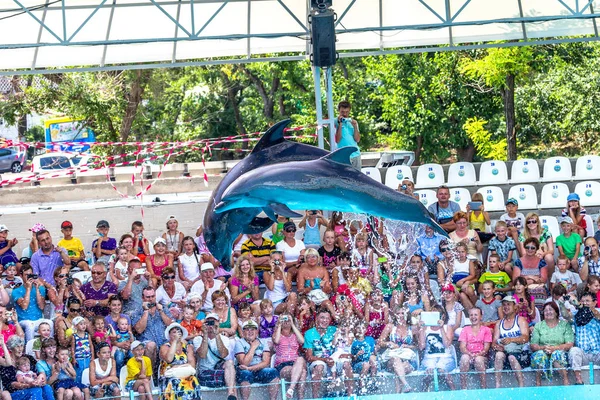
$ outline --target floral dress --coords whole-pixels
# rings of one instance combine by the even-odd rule
[[[182,352],[175,354],[173,361],[169,363],[165,361],[161,360],[159,376],[159,381],[161,393],[159,400],[182,400],[201,399],[200,385],[197,377],[193,375],[186,378],[168,377],[165,376],[166,371],[173,366],[188,364],[186,351],[182,351]]]

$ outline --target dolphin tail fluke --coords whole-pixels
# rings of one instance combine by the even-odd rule
[[[265,231],[272,226],[274,222],[271,218],[255,217],[250,223],[249,225],[242,230],[242,233],[247,234],[256,234],[261,233]]]

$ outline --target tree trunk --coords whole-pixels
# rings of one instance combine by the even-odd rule
[[[474,158],[476,151],[474,144],[469,140],[468,146],[460,148],[457,148],[457,155],[458,161],[472,162]]]
[[[238,135],[245,135],[247,134],[240,111],[239,107],[239,103],[237,97],[238,92],[241,92],[242,88],[240,85],[232,83],[227,74],[221,71],[221,75],[224,81],[227,92],[227,96],[228,102],[233,109],[237,128],[238,130]],[[242,149],[248,149],[248,141],[242,141]]]
[[[146,69],[144,70],[139,70],[135,71],[135,77],[131,83],[128,93],[126,96],[128,102],[120,129],[120,137],[123,142],[128,140],[139,105],[141,103],[146,84],[152,73],[152,69]]]
[[[509,73],[506,77],[506,87],[502,90],[502,94],[504,105],[504,110],[506,122],[507,153],[507,160],[512,161],[517,159],[516,133],[515,122],[515,105],[514,101],[515,87],[515,75]]]
[[[263,101],[263,115],[270,121],[272,121],[274,116],[275,96],[279,88],[281,81],[280,82],[279,72],[276,71],[271,84],[271,88],[268,92],[263,81],[255,74],[243,65],[239,66],[239,67],[247,76],[253,84],[261,97]]]
[[[423,143],[424,139],[422,135],[418,135],[416,138],[415,157],[415,159],[413,165],[420,165],[420,158],[422,151]]]

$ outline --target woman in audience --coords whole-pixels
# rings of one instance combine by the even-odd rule
[[[14,334],[8,340],[5,345],[3,340],[0,341],[5,352],[5,357],[0,357],[0,377],[4,391],[2,393],[2,399],[23,400],[54,400],[54,395],[52,389],[46,382],[44,378],[42,384],[18,382],[16,377],[18,371],[16,367],[16,362],[20,357],[24,356],[24,339]],[[29,360],[31,365],[36,365],[36,360],[31,356],[25,355]]]
[[[278,371],[281,378],[289,382],[289,388],[286,392],[286,398],[293,398],[295,389],[298,387],[298,398],[303,400],[305,387],[304,382],[307,376],[306,360],[299,354],[299,350],[304,343],[304,337],[301,331],[297,327],[291,314],[286,311],[280,317],[276,325],[273,335],[273,343],[275,350],[275,361],[274,366]]]
[[[536,256],[544,261],[548,267],[548,277],[551,277],[554,271],[554,264],[555,266],[554,255],[555,248],[552,236],[547,227],[542,227],[539,217],[536,213],[528,213],[526,217],[526,225],[519,237],[520,246],[516,245],[520,255],[523,256],[527,254],[525,241],[530,238],[538,239],[537,245]]]
[[[110,397],[119,397],[121,393],[119,386],[119,379],[117,376],[117,369],[115,360],[111,356],[111,351],[109,345],[106,343],[101,343],[96,346],[96,352],[97,358],[94,359],[90,365],[89,370],[90,388],[90,395],[95,398]]]
[[[457,301],[457,296],[455,288],[452,284],[447,284],[441,288],[442,294],[442,299],[441,303],[447,315],[448,319],[447,326],[452,332],[455,338],[458,338],[461,332],[461,328],[464,308],[462,304]]]
[[[288,220],[283,227],[283,240],[277,243],[276,248],[278,251],[283,252],[285,264],[285,271],[292,275],[292,281],[296,277],[298,268],[304,260],[305,248],[304,242],[295,238],[297,228],[294,222]]]
[[[392,306],[395,308],[399,305],[407,308],[412,318],[415,318],[415,324],[418,319],[421,312],[430,310],[430,301],[428,292],[421,285],[417,276],[415,275],[408,275],[404,280],[403,287],[404,291],[401,295],[401,299],[399,303]]]
[[[175,281],[176,278],[175,271],[172,267],[168,267],[162,270],[161,277],[162,284],[156,291],[156,301],[164,306],[164,308],[169,309],[173,318],[180,319],[181,312],[186,304],[185,297],[186,299],[187,292],[184,286],[180,283]]]
[[[407,308],[395,308],[390,314],[390,322],[385,327],[377,343],[379,348],[384,350],[381,357],[385,367],[391,372],[395,374],[395,378],[396,393],[406,393],[412,391],[412,389],[406,380],[405,375],[417,369],[417,356],[416,352],[418,344],[418,329],[413,330],[410,324],[411,320],[411,315]]]
[[[256,316],[260,314],[258,303],[260,299],[259,292],[259,280],[258,276],[255,272],[252,262],[247,256],[240,256],[238,259],[233,271],[232,277],[229,283],[229,291],[231,295],[231,302],[234,308],[237,310],[240,303],[248,303],[252,305],[253,312]]]
[[[537,299],[545,299],[547,296],[546,284],[548,280],[549,274],[546,262],[540,251],[540,244],[537,238],[532,237],[525,239],[523,244],[524,254],[520,258],[515,261],[512,276],[514,282],[520,276],[525,278],[527,282],[527,290]]]
[[[221,291],[217,291],[212,294],[212,300],[214,307],[212,312],[217,314],[219,317],[219,333],[229,337],[235,336],[238,328],[238,322],[236,310],[228,305],[228,299],[226,294]]]
[[[84,297],[79,288],[82,283],[69,277],[69,269],[66,267],[55,269],[53,276],[55,282],[55,286],[48,285],[46,288],[49,301],[54,305],[55,311],[58,314],[65,313],[68,306],[67,301],[70,297],[78,298],[83,303]]]
[[[56,340],[52,338],[42,340],[40,354],[40,359],[36,364],[36,369],[38,374],[45,374],[47,385],[53,386],[58,379],[59,371],[57,368],[53,368],[56,362],[57,344]],[[69,389],[60,388],[56,390],[56,396],[58,400],[65,398],[73,398],[73,392]]]
[[[328,299],[331,292],[331,283],[327,269],[320,264],[320,258],[316,249],[308,249],[305,253],[306,262],[301,266],[297,276],[297,285],[298,293],[307,295],[311,301],[318,306],[322,306],[328,308],[332,316],[334,312],[332,305]]]
[[[160,347],[160,358],[159,381],[162,395],[161,397],[171,400],[182,400],[201,399],[200,386],[196,377],[194,348],[192,344],[185,341],[189,333],[177,323],[172,323],[165,329],[165,338],[169,341]]]
[[[460,243],[464,243],[467,247],[469,256],[473,257],[481,262],[482,258],[483,245],[477,233],[474,229],[469,229],[468,215],[464,212],[460,211],[454,214],[453,219],[456,225],[456,230],[450,233],[449,238],[457,244]]]
[[[532,352],[531,361],[532,368],[537,369],[536,374],[536,385],[541,387],[541,382],[542,372],[549,379],[553,368],[557,368],[562,378],[563,385],[570,385],[567,368],[568,366],[568,353],[574,344],[574,334],[573,329],[568,322],[559,319],[559,310],[557,305],[553,302],[545,303],[542,310],[543,320],[535,325],[530,346]]]
[[[161,277],[162,273],[165,268],[173,268],[173,258],[172,254],[168,253],[165,239],[161,237],[154,240],[154,248],[155,254],[150,255],[146,257],[146,267],[151,278],[155,285],[160,284],[159,277]]]
[[[66,309],[67,314],[65,315],[57,316],[54,321],[54,331],[59,345],[65,347],[71,346],[71,337],[74,331],[74,327],[72,322],[74,318],[81,315],[82,309],[82,303],[76,298],[70,298],[67,303],[69,305]]]
[[[283,253],[276,251],[271,253],[271,257],[270,262],[271,270],[266,272],[263,277],[266,288],[264,298],[271,300],[275,309],[275,314],[280,314],[286,310],[292,314],[295,312],[297,301],[297,294],[292,289],[292,275],[285,271],[285,267],[283,259]]]

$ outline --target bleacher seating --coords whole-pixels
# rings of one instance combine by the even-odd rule
[[[485,185],[504,184],[508,183],[508,174],[506,165],[504,161],[492,160],[494,161],[487,161],[482,163],[480,167],[479,176],[479,186]]]
[[[589,215],[585,215],[586,227],[586,236],[594,236],[595,231],[594,227],[594,223],[592,217]]]
[[[378,182],[380,183],[382,182],[381,175],[381,174],[378,168],[372,167],[366,167],[361,169],[361,172]]]
[[[447,184],[449,187],[464,186],[472,186],[476,185],[477,181],[475,169],[472,163],[468,162],[458,162],[450,165],[449,167],[447,179]]]
[[[419,199],[421,202],[426,208],[437,201],[436,193],[434,190],[426,189],[422,189],[424,190],[419,190],[414,192],[419,196]]]
[[[406,165],[396,165],[387,169],[385,176],[385,185],[395,190],[396,190],[401,182],[405,179],[409,179],[414,182],[413,175],[412,171],[410,167]]]
[[[466,211],[467,203],[471,201],[471,195],[469,190],[465,188],[450,188],[450,200],[455,202],[459,204],[461,208],[461,210]]]
[[[521,159],[513,162],[511,169],[511,177],[510,182],[511,184],[522,183],[536,183],[540,181],[540,172],[538,162],[534,159]]]
[[[503,192],[501,188],[496,186],[487,186],[480,188],[477,192],[482,194],[484,201],[485,211],[501,211],[505,209],[505,201]]]
[[[418,167],[417,174],[416,186],[420,189],[425,188],[436,188],[440,186],[445,184],[445,180],[444,173],[442,166],[438,164],[425,164]]]
[[[539,216],[542,227],[547,227],[550,232],[554,238],[555,238],[561,234],[560,226],[559,225],[557,217],[544,215],[544,216]]]
[[[600,156],[594,155],[586,155],[578,158],[576,162],[575,175],[575,179],[580,180],[596,179],[600,179]]]
[[[572,169],[571,164],[569,159],[565,157],[551,157],[546,160],[544,164],[542,182],[570,181],[572,178]]]
[[[508,194],[508,198],[515,198],[519,203],[519,210],[536,210],[538,207],[537,192],[534,186],[526,184],[516,185],[511,187]]]
[[[570,192],[568,186],[563,183],[551,183],[546,185],[542,188],[540,206],[541,209],[562,208],[566,207],[566,199]]]
[[[600,206],[600,182],[596,181],[586,181],[577,183],[574,192],[578,194],[580,198],[580,205],[584,207],[595,206]]]

